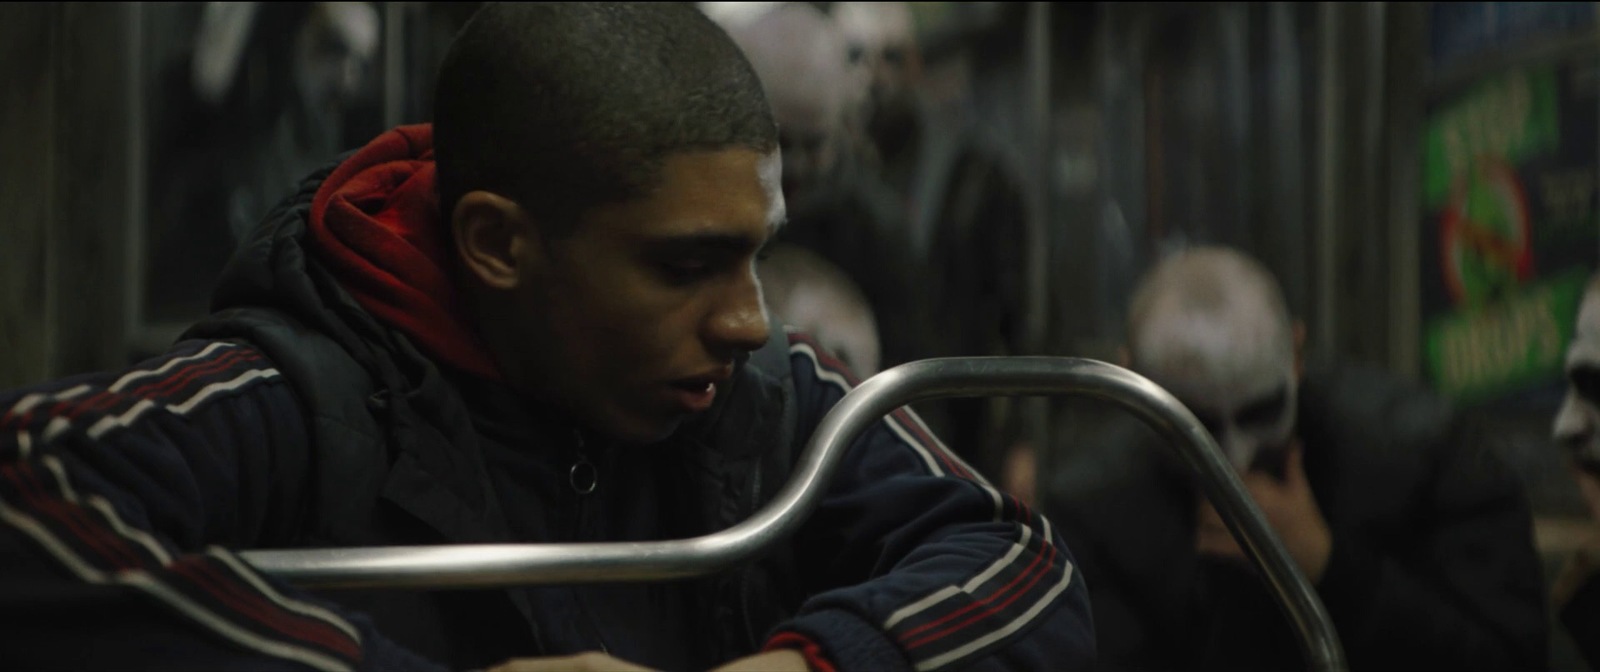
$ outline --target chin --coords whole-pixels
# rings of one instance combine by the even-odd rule
[[[614,419],[599,430],[612,438],[627,444],[646,445],[657,443],[669,438],[681,426],[681,419],[674,419],[667,422],[646,420],[635,418],[626,420]]]

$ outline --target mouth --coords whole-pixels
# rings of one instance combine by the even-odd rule
[[[727,366],[712,372],[672,381],[668,387],[675,402],[686,412],[695,413],[706,411],[711,407],[715,399],[719,384],[724,384],[731,378],[732,366]]]
[[[1573,454],[1574,461],[1579,469],[1589,474],[1596,476],[1600,476],[1600,455],[1596,455],[1595,451],[1589,450],[1584,451],[1575,451]]]

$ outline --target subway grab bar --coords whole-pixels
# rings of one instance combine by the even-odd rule
[[[979,357],[930,359],[906,363],[873,376],[845,395],[820,423],[788,481],[774,499],[748,519],[723,531],[690,539],[649,542],[419,546],[250,551],[240,554],[256,568],[301,586],[317,588],[393,588],[428,589],[665,580],[707,575],[735,566],[795,532],[818,503],[848,445],[867,428],[900,407],[919,401],[953,397],[1082,395],[1106,400],[1124,407],[1160,433],[1195,474],[1203,490],[1253,563],[1295,628],[1303,654],[1313,670],[1346,671],[1342,646],[1320,599],[1267,523],[1209,433],[1175,397],[1149,380],[1126,369],[1095,360],[1051,357]]]

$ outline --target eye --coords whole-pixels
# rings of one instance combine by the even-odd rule
[[[1217,418],[1209,414],[1194,412],[1196,418],[1213,438],[1220,436],[1223,425]]]
[[[1600,368],[1587,365],[1580,365],[1569,371],[1568,376],[1570,382],[1579,396],[1592,403],[1600,404]]]
[[[1239,412],[1237,419],[1239,426],[1263,426],[1275,424],[1283,415],[1286,410],[1288,399],[1288,391],[1286,386],[1280,388],[1266,399],[1254,403]]]
[[[662,275],[671,282],[679,284],[687,284],[700,279],[710,274],[711,266],[708,262],[702,259],[676,259],[662,262],[659,266]]]

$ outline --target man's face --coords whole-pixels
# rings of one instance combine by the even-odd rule
[[[1228,459],[1240,473],[1271,464],[1290,446],[1294,430],[1297,402],[1297,380],[1292,339],[1269,314],[1222,316],[1195,315],[1179,310],[1153,316],[1134,342],[1135,368],[1183,402],[1208,429]]]
[[[837,143],[838,131],[833,125],[817,124],[792,124],[784,128],[781,137],[783,160],[782,189],[787,196],[798,201],[804,197],[826,180],[837,164]]]
[[[628,442],[649,443],[667,437],[685,417],[708,409],[743,354],[762,346],[768,338],[766,312],[754,267],[756,254],[784,219],[784,201],[779,188],[780,156],[739,149],[677,153],[664,161],[659,187],[642,199],[591,208],[571,235],[548,241],[545,254],[531,254],[531,278],[513,294],[525,309],[515,331],[528,343],[521,368],[524,385],[568,410],[589,427]]]
[[[852,62],[865,70],[870,85],[870,99],[876,115],[900,124],[906,116],[914,113],[915,101],[914,93],[920,77],[921,64],[914,40],[914,28],[909,6],[905,3],[853,3],[839,3],[834,12],[846,37]]]
[[[1600,291],[1592,287],[1585,295],[1579,314],[1574,338],[1567,351],[1566,374],[1569,382],[1567,394],[1554,422],[1553,433],[1555,441],[1563,447],[1579,467],[1600,474],[1600,439],[1596,431],[1600,426]]]
[[[345,3],[316,3],[306,23],[302,25],[296,43],[295,79],[302,97],[313,110],[337,109],[352,101],[366,84],[379,44],[380,18],[376,9],[367,3],[349,2]]]

